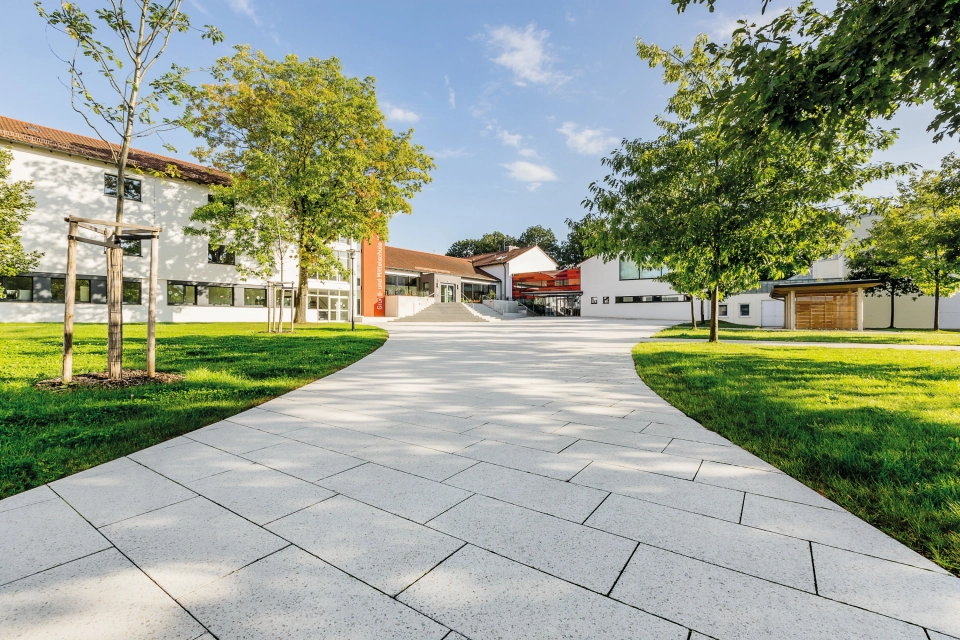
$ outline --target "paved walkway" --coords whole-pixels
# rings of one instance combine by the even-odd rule
[[[0,637],[76,639],[197,638],[555,639],[854,638],[937,640],[960,635],[960,580],[670,407],[636,377],[629,347],[661,327],[582,319],[547,322],[389,325],[393,336],[382,349],[354,366],[255,409],[146,450],[0,502]]]

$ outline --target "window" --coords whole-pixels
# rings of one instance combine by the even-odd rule
[[[167,283],[167,305],[197,305],[196,289],[195,285]]]
[[[77,279],[75,285],[75,302],[80,303],[87,303],[91,302],[91,281],[88,279]],[[51,281],[51,289],[52,301],[61,303],[65,302],[65,296],[66,282],[65,278],[53,278]]]
[[[655,295],[633,296],[619,296],[614,299],[617,304],[626,303],[641,303],[664,302],[682,302],[689,301],[689,297],[685,295]]]
[[[235,265],[235,253],[227,251],[225,245],[220,245],[216,246],[208,244],[208,263],[214,264]]]
[[[3,299],[10,301],[33,301],[33,278],[28,276],[16,276],[12,277],[2,277],[3,289]]]
[[[728,305],[726,304],[721,304],[719,305],[718,306],[718,317],[727,317],[728,313]]]
[[[210,305],[217,306],[232,306],[234,303],[233,297],[234,291],[232,287],[210,286],[208,289],[208,301]]]
[[[244,289],[244,306],[266,306],[266,289],[248,289]]]
[[[598,302],[598,301],[597,297],[591,297],[591,304],[597,304]]]
[[[120,240],[120,243],[124,256],[142,257],[142,249],[141,240],[138,239],[134,240],[128,239],[126,240]]]
[[[609,304],[609,303],[610,298],[607,296],[604,297],[603,298],[603,304]]]
[[[132,304],[137,305],[141,304],[141,281],[131,281],[133,282],[124,281],[122,284],[122,304]]]
[[[739,316],[741,317],[750,316],[750,304],[739,304]]]
[[[626,280],[651,279],[660,277],[668,271],[664,268],[648,269],[641,269],[635,262],[621,259],[619,262],[619,278],[621,281]]]
[[[124,198],[142,202],[141,180],[124,177]],[[117,197],[117,175],[104,174],[104,194],[113,197]]]

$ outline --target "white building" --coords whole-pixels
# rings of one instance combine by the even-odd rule
[[[63,320],[63,285],[66,268],[67,224],[63,219],[69,216],[110,221],[115,218],[116,178],[105,142],[0,116],[0,143],[12,150],[11,181],[32,180],[36,206],[20,233],[26,251],[42,251],[43,257],[34,271],[3,279],[3,295],[0,299],[0,322],[58,322]],[[230,178],[207,167],[141,151],[131,151],[130,163],[144,172],[126,174],[124,221],[160,227],[157,321],[165,322],[245,321],[265,323],[267,282],[257,278],[242,279],[233,263],[234,257],[207,243],[207,239],[183,233],[195,208],[207,203],[211,184],[225,184]],[[77,259],[78,280],[76,314],[77,322],[106,322],[105,249],[80,242]],[[128,242],[123,263],[125,321],[146,321],[149,266],[149,243]],[[349,283],[341,276],[328,280],[310,279],[307,320],[348,320]],[[296,265],[289,259],[282,270],[287,284],[296,279]],[[350,243],[343,241],[332,246],[346,266]],[[165,171],[172,164],[181,178],[154,178],[150,171]],[[354,265],[359,284],[359,258]],[[279,272],[271,278],[280,281]]]
[[[580,264],[582,292],[581,315],[587,317],[666,320],[689,322],[691,313],[689,298],[677,293],[667,283],[656,280],[661,274],[660,270],[642,270],[629,261],[605,261],[593,256]],[[755,326],[784,327],[784,302],[770,297],[774,283],[763,283],[759,289],[729,296],[719,304],[719,319],[731,323]],[[932,296],[902,296],[895,299],[896,328],[932,328],[934,302]],[[795,283],[839,282],[847,276],[845,259],[838,255],[814,263],[808,274],[789,281]],[[865,295],[863,299],[864,327],[868,329],[889,327],[891,297]],[[943,329],[960,329],[960,294],[941,300],[940,324]],[[703,318],[709,319],[710,307],[708,300],[695,299],[694,308],[698,322],[701,317],[701,303],[704,310]]]

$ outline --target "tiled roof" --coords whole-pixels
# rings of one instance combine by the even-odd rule
[[[430,273],[442,273],[490,281],[499,281],[499,280],[479,270],[467,259],[447,256],[411,250],[395,247],[385,246],[385,265],[387,269],[392,269]]]
[[[493,265],[507,262],[533,249],[536,245],[533,246],[516,248],[505,251],[489,253],[472,256],[466,259],[470,261],[476,267]]]
[[[119,152],[119,145],[112,144],[108,146],[104,141],[0,116],[0,140],[6,140],[66,153],[100,161],[114,162],[110,147]],[[225,185],[230,183],[230,176],[222,172],[194,163],[131,148],[128,157],[128,165],[146,172],[153,171],[167,171],[169,165],[176,167],[180,174],[179,178],[203,184],[216,184]]]

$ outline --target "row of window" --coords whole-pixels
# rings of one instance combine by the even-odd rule
[[[751,305],[748,303],[740,303],[738,306],[738,313],[739,317],[749,317],[751,314]],[[725,318],[723,317],[728,317],[729,310],[727,304],[718,304],[718,317]]]
[[[666,267],[651,269],[642,269],[635,262],[621,259],[619,261],[619,278],[621,281],[628,280],[651,279],[659,278],[670,271]]]
[[[688,302],[691,297],[684,295],[677,294],[675,295],[654,295],[632,296],[615,296],[615,304],[632,303]],[[610,304],[610,296],[603,296],[603,304]],[[598,298],[596,297],[591,297],[591,304],[598,304]]]
[[[2,278],[3,294],[0,300],[11,301],[30,302],[34,301],[34,276],[13,276]],[[93,294],[93,280],[77,278],[75,289],[75,302],[80,303],[106,303],[106,297],[105,280],[100,280],[103,285],[103,293],[97,299]],[[142,300],[142,286],[140,281],[123,281],[122,286],[122,303],[140,305]],[[50,301],[61,303],[65,302],[66,278],[50,278]]]
[[[172,306],[183,306],[198,305],[200,298],[198,294],[198,286],[206,289],[207,305],[211,306],[266,306],[267,298],[266,288],[243,288],[242,305],[237,304],[236,288],[230,286],[200,285],[181,283],[167,283],[167,305]]]

